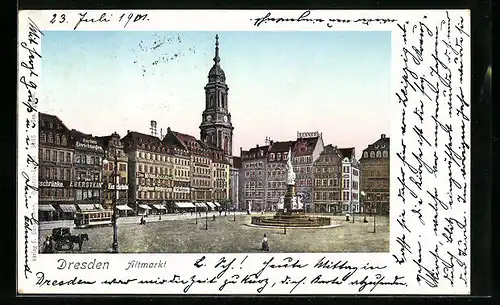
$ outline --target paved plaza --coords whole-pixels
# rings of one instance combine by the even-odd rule
[[[188,214],[180,215],[164,215],[159,222],[157,216],[150,216],[146,225],[139,225],[137,218],[121,218],[118,231],[119,252],[126,253],[247,253],[261,252],[261,241],[264,234],[269,238],[270,252],[389,252],[389,218],[385,216],[376,216],[376,233],[373,233],[373,216],[367,216],[368,223],[363,223],[363,216],[357,215],[354,223],[345,221],[345,216],[330,216],[333,224],[341,225],[333,228],[298,229],[287,228],[285,235],[283,228],[263,228],[248,226],[250,222],[250,215],[242,214],[237,214],[235,222],[233,215],[220,216],[217,212],[215,222],[210,213],[208,219],[208,230],[205,229],[205,213],[198,220],[198,224],[195,224],[195,217]],[[87,233],[90,239],[83,244],[82,252],[110,252],[112,240],[112,226],[83,229],[72,229],[72,234]],[[50,234],[51,230],[40,230],[40,243]]]

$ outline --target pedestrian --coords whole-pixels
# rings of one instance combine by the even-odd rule
[[[214,222],[216,218],[215,214],[214,213],[212,219]]]
[[[49,253],[50,243],[50,241],[49,236],[46,236],[46,238],[43,244],[42,251],[42,253]]]
[[[368,223],[366,216],[364,216],[363,224],[364,223]]]
[[[268,241],[266,234],[264,234],[264,236],[262,240],[262,251],[264,251],[269,252],[269,248]]]
[[[143,225],[145,224],[144,216],[142,216],[140,220],[140,224]]]
[[[49,238],[49,245],[47,254],[48,253],[54,253],[55,251],[56,246],[52,236],[52,234]]]

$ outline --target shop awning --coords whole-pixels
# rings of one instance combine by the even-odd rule
[[[216,205],[211,202],[206,202],[206,203],[210,208],[215,209],[216,206],[214,206]]]
[[[214,203],[216,207],[220,207],[221,206],[218,202],[214,202]]]
[[[76,212],[77,211],[75,205],[73,204],[60,204],[59,207],[63,212],[68,213]]]
[[[95,210],[93,209],[95,209],[94,204],[78,204],[79,209],[83,211]]]
[[[193,203],[189,202],[175,202],[175,205],[179,208],[192,208],[196,205],[193,205]]]
[[[57,210],[51,205],[43,204],[42,204],[40,205],[38,205],[38,210],[44,212],[52,212]]]
[[[141,204],[143,205],[139,205],[140,208],[147,210],[152,209],[147,205]]]
[[[101,204],[94,204],[94,208],[97,209],[103,210],[104,209]]]
[[[123,210],[121,211],[126,210],[130,210],[132,211],[133,209],[126,205],[118,205],[115,207],[119,210]]]
[[[153,205],[154,208],[158,210],[166,210],[166,207],[161,205]]]
[[[207,205],[203,202],[199,202],[198,205],[199,203],[199,207],[203,208],[207,208]]]

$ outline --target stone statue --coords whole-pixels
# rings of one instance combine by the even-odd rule
[[[280,196],[279,199],[277,207],[279,209],[277,210],[284,209],[284,196]]]
[[[291,148],[290,148],[288,153],[287,168],[287,175],[288,173],[287,181],[287,185],[295,185],[295,178],[296,176],[293,169],[292,160]]]

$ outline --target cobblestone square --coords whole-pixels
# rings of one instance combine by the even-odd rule
[[[237,214],[235,222],[233,215],[222,216],[216,215],[216,219],[212,221],[212,213],[208,217],[208,230],[204,230],[206,223],[204,213],[196,225],[194,216],[186,215],[181,216],[165,215],[162,220],[158,222],[157,217],[150,217],[146,225],[139,225],[138,221],[131,223],[123,223],[119,225],[118,230],[119,252],[124,253],[246,253],[261,252],[261,241],[264,234],[269,238],[270,252],[351,252],[355,253],[370,252],[389,252],[389,218],[385,216],[376,216],[376,233],[373,233],[373,216],[367,216],[368,223],[363,223],[363,216],[355,215],[355,223],[345,221],[345,216],[331,216],[333,224],[341,225],[335,228],[295,229],[287,228],[285,235],[283,228],[266,228],[247,226],[250,222],[250,216],[245,214]],[[81,252],[110,252],[112,240],[112,226],[84,229],[73,229],[72,234],[88,233],[89,241],[84,242]],[[40,243],[44,241],[45,236],[50,234],[50,230],[40,230]]]

